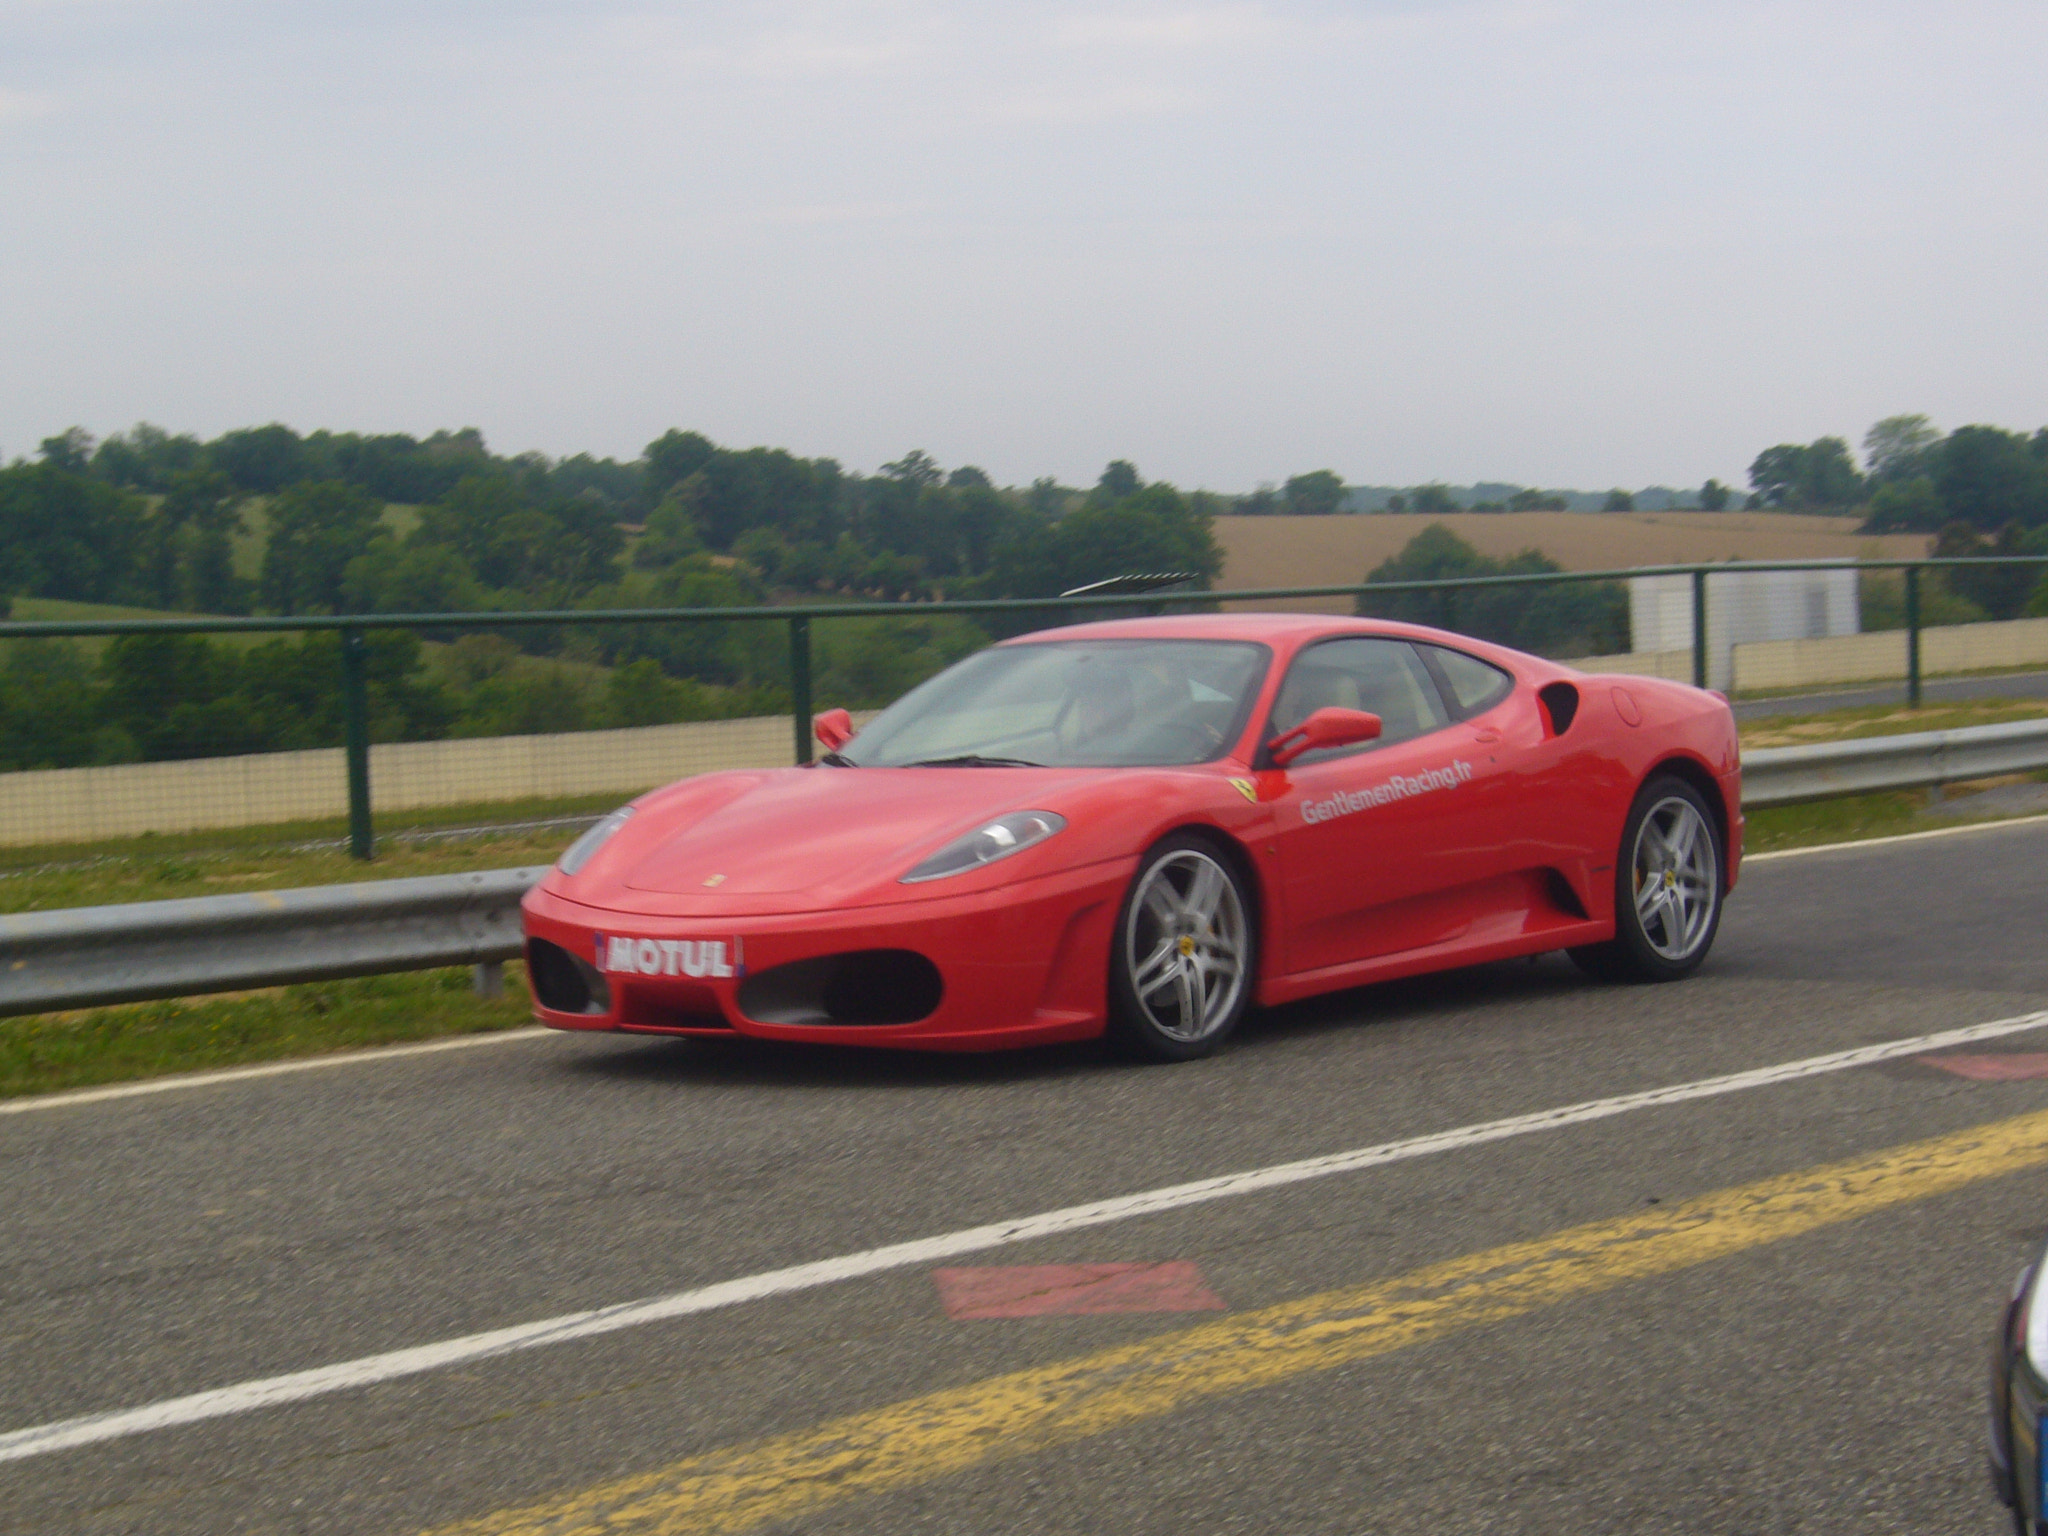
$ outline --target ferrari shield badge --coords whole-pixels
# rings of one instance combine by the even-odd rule
[[[1229,782],[1250,803],[1257,803],[1258,795],[1257,787],[1253,780],[1237,777],[1232,777]]]

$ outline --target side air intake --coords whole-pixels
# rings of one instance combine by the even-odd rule
[[[1579,707],[1580,695],[1575,685],[1564,681],[1555,681],[1539,689],[1538,696],[1549,720],[1552,736],[1561,736],[1568,731]]]

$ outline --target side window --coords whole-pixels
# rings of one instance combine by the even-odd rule
[[[1274,706],[1269,737],[1290,729],[1319,708],[1334,707],[1366,711],[1380,716],[1384,727],[1378,745],[1403,741],[1446,726],[1450,721],[1435,685],[1414,648],[1405,641],[1371,638],[1332,640],[1312,646],[1295,658]],[[1331,748],[1308,753],[1295,760],[1299,764],[1313,763],[1362,748]]]
[[[1513,676],[1498,667],[1462,652],[1439,646],[1429,645],[1421,648],[1435,665],[1447,685],[1454,705],[1462,716],[1469,717],[1491,707],[1507,696],[1513,685]]]

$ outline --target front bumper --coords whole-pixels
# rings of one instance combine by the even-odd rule
[[[534,941],[554,945],[594,976],[586,1011],[557,1010],[536,999],[535,1017],[554,1028],[697,1036],[744,1035],[775,1039],[932,1049],[991,1049],[1090,1037],[1104,1028],[1111,928],[1136,860],[1093,865],[961,896],[940,896],[836,912],[685,918],[621,912],[584,905],[553,889],[557,876],[528,894],[522,906],[531,961]],[[908,1022],[787,1022],[791,1008],[767,1006],[774,977],[801,976],[800,962],[879,953],[921,955],[938,972],[937,1004]]]

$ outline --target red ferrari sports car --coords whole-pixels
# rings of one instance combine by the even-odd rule
[[[596,824],[525,899],[526,950],[539,1019],[555,1027],[955,1049],[997,1048],[1104,1034],[1137,1055],[1184,1060],[1214,1050],[1247,1008],[1416,973],[1562,948],[1599,977],[1669,980],[1691,973],[1708,953],[1742,850],[1738,737],[1723,697],[1662,680],[1589,674],[1490,644],[1417,626],[1314,615],[1257,614],[1117,620],[1040,632],[986,648],[914,689],[856,733],[838,709],[817,717],[823,760],[800,768],[709,773],[652,792]]]

